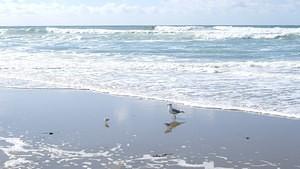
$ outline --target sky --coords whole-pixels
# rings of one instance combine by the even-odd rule
[[[300,0],[0,0],[0,26],[31,25],[300,25]]]

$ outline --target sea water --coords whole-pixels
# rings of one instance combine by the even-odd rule
[[[300,26],[91,26],[87,27],[71,26],[57,27],[50,26],[46,27],[0,27],[0,87],[37,88],[60,88],[87,89],[99,92],[106,92],[118,95],[127,95],[160,100],[193,106],[209,108],[232,109],[283,116],[293,118],[300,118]]]

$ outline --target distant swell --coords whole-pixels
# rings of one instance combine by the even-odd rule
[[[118,33],[125,34],[130,34],[135,33],[144,35],[151,34],[158,34],[165,35],[174,34],[175,38],[177,36],[184,38],[185,37],[193,37],[193,39],[204,40],[209,40],[232,39],[272,39],[289,38],[293,38],[300,37],[300,28],[278,28],[280,27],[272,28],[245,27],[220,26],[211,27],[195,26],[155,26],[155,29],[139,30],[122,30],[100,29],[72,29],[50,28],[46,28],[49,33],[73,34],[114,34]]]
[[[160,35],[163,40],[164,36],[168,36],[172,35],[177,39],[183,39],[190,38],[196,40],[213,40],[236,39],[279,39],[300,38],[300,28],[272,27],[247,27],[225,26],[146,26],[142,29],[116,29],[118,28],[112,29],[105,27],[87,28],[65,27],[33,27],[29,28],[25,27],[17,28],[13,28],[9,29],[5,28],[0,29],[0,35],[2,36],[16,34],[59,34],[92,34],[96,35],[119,34],[120,36],[124,36],[132,34],[137,34],[141,36],[146,36],[150,37],[154,35]]]

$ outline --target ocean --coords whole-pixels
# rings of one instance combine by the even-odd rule
[[[0,87],[29,88],[58,88],[87,89],[98,92],[139,97],[147,99],[154,99],[205,108],[230,109],[294,118],[300,118],[300,26],[84,26],[63,26],[59,27],[49,26],[45,27],[0,27]]]

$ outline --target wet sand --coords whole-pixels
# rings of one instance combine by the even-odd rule
[[[95,93],[88,91],[37,89],[33,90],[25,89],[5,89],[1,88],[0,96],[0,168],[45,168],[49,169],[60,168],[107,168],[111,169],[132,168],[165,168],[169,169],[190,168],[220,169],[225,168],[255,168],[259,169],[278,168],[287,169],[300,168],[300,121],[296,120],[258,115],[242,112],[194,108],[174,104],[175,107],[185,111],[186,113],[178,115],[176,119],[168,113],[167,102],[163,102],[151,100],[145,100],[129,97],[121,97]]]

